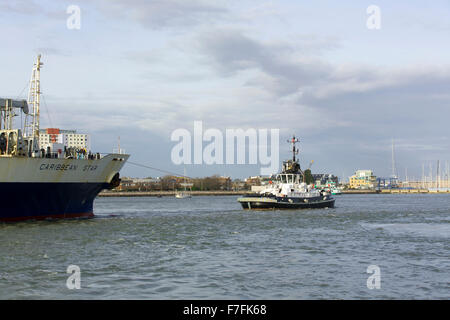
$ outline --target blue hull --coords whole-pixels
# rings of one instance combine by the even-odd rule
[[[95,198],[101,190],[106,189],[109,185],[106,183],[8,183],[2,182],[0,185],[0,221],[16,221],[66,218],[93,217],[93,203]]]

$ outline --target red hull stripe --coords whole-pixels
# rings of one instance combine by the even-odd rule
[[[0,218],[0,221],[7,222],[25,221],[28,220],[36,220],[57,219],[61,219],[82,218],[89,218],[94,217],[94,216],[93,212],[88,212],[84,213],[73,213],[67,214],[45,215],[29,216],[19,217],[8,217]]]

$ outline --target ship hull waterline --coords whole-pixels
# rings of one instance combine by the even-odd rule
[[[9,222],[32,220],[57,219],[80,218],[90,218],[94,216],[93,205],[95,198],[101,190],[108,188],[109,184],[105,183],[0,183],[0,199],[7,200],[2,202],[2,208],[0,214],[0,221]]]
[[[0,157],[0,222],[10,222],[30,220],[59,219],[90,218],[94,216],[93,204],[96,197],[103,189],[110,189],[120,183],[119,172],[130,155],[111,154],[99,159],[58,159],[36,158],[12,158]]]
[[[334,208],[335,199],[322,200],[307,202],[299,202],[277,201],[276,199],[268,198],[255,198],[241,198],[237,200],[241,205],[243,209],[248,210],[273,210],[277,209],[290,210],[306,209],[325,208]]]

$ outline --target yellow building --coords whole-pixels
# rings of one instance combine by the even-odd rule
[[[373,175],[373,171],[371,170],[357,170],[354,175],[349,178],[350,188],[351,189],[370,189],[375,188],[376,184],[376,176]]]

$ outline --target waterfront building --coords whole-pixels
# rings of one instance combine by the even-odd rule
[[[260,186],[261,184],[261,180],[259,176],[253,176],[245,179],[245,183],[249,186]]]
[[[271,176],[253,176],[245,179],[245,183],[249,186],[262,186],[270,184],[273,179],[273,177]]]
[[[232,190],[237,191],[246,189],[246,185],[245,181],[239,180],[241,179],[236,179],[232,181]]]
[[[39,142],[40,148],[46,150],[48,146],[53,151],[57,151],[57,150],[65,147],[70,148],[83,149],[90,150],[90,136],[87,134],[81,134],[76,132],[76,130],[63,130],[56,128],[48,128],[39,130]]]
[[[371,189],[375,188],[377,184],[377,182],[376,175],[375,177],[372,170],[357,170],[354,175],[349,178],[350,189]]]

